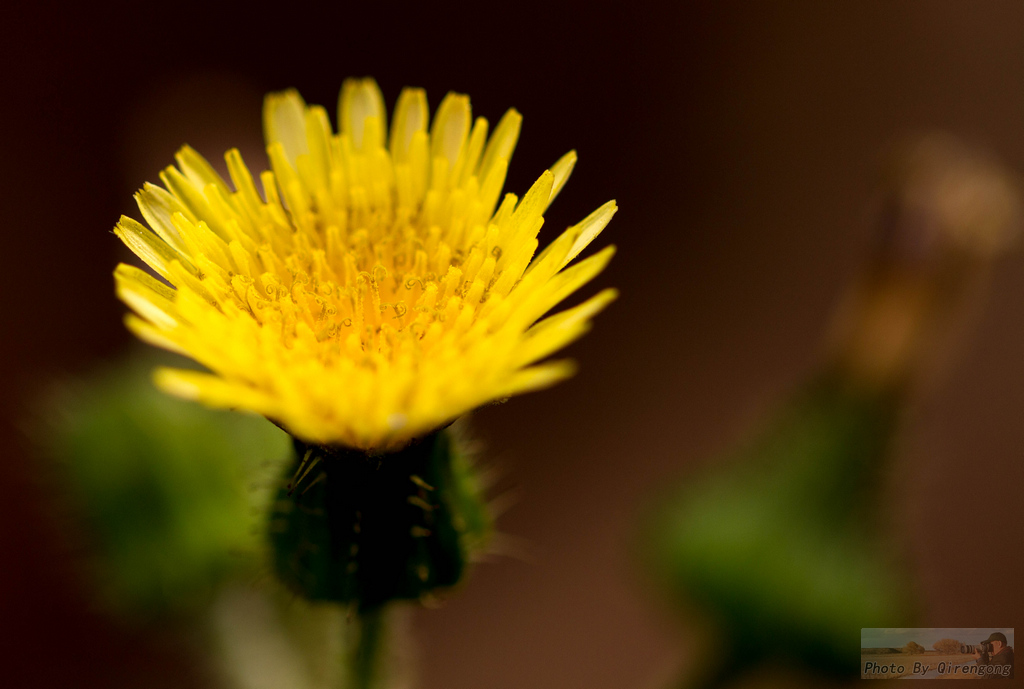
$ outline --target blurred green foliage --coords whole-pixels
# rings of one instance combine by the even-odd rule
[[[207,409],[197,404],[176,399],[154,389],[149,377],[158,357],[146,356],[110,368],[67,387],[54,396],[47,417],[48,434],[43,440],[55,461],[80,533],[86,540],[92,557],[88,559],[105,602],[131,617],[151,618],[193,611],[208,603],[218,584],[231,574],[260,567],[264,547],[265,509],[281,465],[289,456],[289,436],[261,417]]]
[[[811,383],[777,414],[751,442],[714,464],[723,470],[679,488],[665,499],[649,526],[652,569],[678,601],[705,614],[709,647],[703,664],[688,686],[726,686],[733,678],[762,663],[788,661],[824,676],[856,678],[858,674],[860,627],[902,626],[912,609],[907,582],[892,557],[879,516],[879,490],[901,408],[900,395],[856,389],[840,377],[825,375]]]

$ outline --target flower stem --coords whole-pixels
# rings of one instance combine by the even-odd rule
[[[360,611],[358,615],[359,628],[357,640],[351,658],[351,667],[352,689],[380,689],[383,669],[382,654],[386,651],[385,634],[386,636],[385,606],[378,606],[367,610]]]

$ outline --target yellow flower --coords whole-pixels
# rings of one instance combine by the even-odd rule
[[[264,127],[272,170],[261,173],[262,196],[237,150],[226,153],[230,187],[194,149],[184,146],[160,176],[165,188],[147,184],[135,197],[150,228],[123,216],[114,232],[171,287],[140,269],[122,263],[115,271],[118,296],[138,314],[126,316],[127,326],[144,341],[190,356],[211,373],[161,368],[155,377],[164,390],[214,406],[247,409],[263,414],[306,442],[343,445],[374,451],[392,450],[481,404],[550,385],[572,374],[569,361],[538,362],[587,331],[591,317],[616,296],[609,288],[575,308],[538,320],[607,265],[613,246],[566,268],[609,222],[617,207],[611,201],[568,230],[535,257],[543,213],[564,185],[577,159],[571,151],[544,173],[521,200],[509,193],[498,203],[522,118],[514,109],[506,112],[489,138],[486,119],[471,120],[469,97],[451,92],[441,103],[428,130],[427,95],[420,89],[405,89],[398,99],[388,139],[383,98],[373,79],[345,81],[338,103],[339,134],[333,133],[324,107],[307,106],[295,90],[268,95],[264,108]]]

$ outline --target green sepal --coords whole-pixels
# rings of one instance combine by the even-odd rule
[[[393,600],[421,598],[436,589],[454,586],[462,577],[468,558],[465,535],[467,528],[464,481],[453,472],[454,442],[449,432],[444,429],[420,439],[397,452],[376,456],[356,450],[309,445],[294,438],[295,460],[286,475],[287,484],[280,489],[271,514],[269,527],[276,573],[288,587],[308,599],[357,604],[360,610],[371,610]]]

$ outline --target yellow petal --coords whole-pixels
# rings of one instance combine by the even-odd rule
[[[178,320],[173,302],[175,291],[159,282],[138,268],[121,263],[115,271],[116,293],[121,299],[140,315],[156,326],[165,329],[172,329],[178,325]]]
[[[168,268],[171,261],[180,260],[188,269],[193,270],[191,264],[185,257],[138,222],[123,215],[113,232],[138,256],[157,273],[166,279],[170,279]]]
[[[375,81],[371,78],[349,79],[344,82],[339,98],[338,109],[341,132],[349,136],[355,149],[360,150],[370,150],[384,146],[383,134],[386,130],[386,114],[383,97]],[[376,119],[375,124],[368,130],[366,121],[371,118]],[[372,135],[368,137],[363,136],[368,133]]]
[[[543,288],[523,302],[517,317],[527,324],[531,323],[554,307],[578,289],[594,278],[607,266],[615,252],[615,246],[609,246],[600,252],[554,275]]]
[[[619,296],[615,289],[606,289],[578,306],[561,312],[542,320],[531,327],[517,352],[516,361],[519,365],[527,365],[564,347],[586,333],[589,328],[589,321],[615,299]]]
[[[308,153],[307,139],[305,129],[305,102],[296,90],[289,89],[285,91],[268,94],[264,100],[263,117],[264,134],[267,144],[280,143],[287,159],[293,167],[298,156]]]
[[[566,360],[561,360],[523,369],[512,375],[509,380],[496,391],[496,397],[506,397],[531,391],[535,391],[549,387],[573,375],[576,370],[576,366],[573,362]]]
[[[423,89],[415,88],[406,88],[401,92],[396,107],[390,135],[389,149],[393,158],[397,162],[404,162],[408,159],[409,149],[415,132],[426,132],[429,115],[426,93]]]
[[[568,264],[594,240],[607,225],[618,210],[615,200],[606,203],[589,215],[574,228],[578,236],[565,258],[562,265]]]
[[[206,159],[191,147],[186,145],[175,154],[175,158],[181,170],[192,184],[198,189],[203,189],[210,184],[214,184],[226,197],[232,193],[224,181]]]
[[[188,350],[170,337],[163,331],[154,326],[150,323],[132,314],[126,314],[124,321],[127,329],[140,339],[149,344],[183,355],[188,356]]]
[[[185,246],[172,221],[172,216],[176,213],[180,213],[192,221],[196,218],[182,203],[166,190],[147,182],[142,189],[136,193],[134,197],[143,216],[151,228],[166,242],[180,252],[185,252]]]
[[[239,406],[263,413],[269,412],[272,408],[269,398],[264,394],[254,390],[250,390],[228,383],[218,376],[197,371],[160,367],[154,373],[154,384],[164,391],[182,398],[200,401],[211,406],[223,408],[231,408]]]
[[[477,176],[481,179],[486,179],[492,168],[500,161],[509,161],[517,143],[521,127],[522,117],[515,109],[509,109],[500,120],[485,149]]]
[[[441,157],[448,161],[449,169],[454,168],[463,149],[469,132],[471,114],[469,98],[463,94],[449,93],[443,100],[438,109],[431,131],[431,157],[435,159]]]
[[[554,182],[554,175],[549,171],[545,171],[537,180],[517,206],[512,217],[512,223],[517,229],[518,234],[512,241],[520,240],[526,236],[522,233],[533,228],[537,220],[541,218],[550,197]]]
[[[464,187],[470,177],[474,176],[487,139],[488,123],[485,118],[478,117],[475,122],[471,131],[465,153],[455,174],[458,174],[457,187]]]

